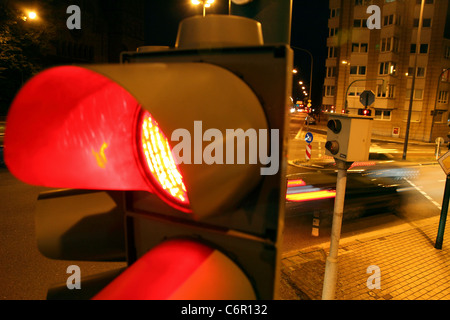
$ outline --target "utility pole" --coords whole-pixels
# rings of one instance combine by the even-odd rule
[[[350,167],[352,163],[337,159],[335,159],[338,170],[336,188],[336,196],[335,200],[330,245],[330,250],[326,262],[324,281],[323,285],[322,300],[333,300],[335,296],[337,278],[338,258],[338,253],[343,215],[346,186],[347,178],[347,171]]]

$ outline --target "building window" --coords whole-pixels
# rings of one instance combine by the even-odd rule
[[[336,58],[337,56],[337,47],[328,47],[328,58]]]
[[[385,90],[383,90],[383,86],[384,85],[380,84],[378,85],[377,86],[377,92],[376,96],[379,98],[395,98],[395,85],[389,84],[386,86]]]
[[[419,67],[417,68],[417,72],[416,76],[419,77],[425,77],[425,67]]]
[[[352,43],[352,52],[355,53],[367,53],[368,51],[368,43]]]
[[[336,69],[338,68],[334,67],[327,67],[327,77],[335,77],[336,75]]]
[[[415,89],[414,91],[414,95],[413,100],[422,100],[423,98],[423,89]],[[406,99],[409,100],[411,95],[411,89],[407,89],[406,92]]]
[[[410,121],[413,122],[421,122],[421,119],[422,111],[412,111],[411,113],[411,117]],[[403,121],[406,122],[408,121],[408,112],[403,112]]]
[[[431,27],[431,25],[432,19],[430,18],[424,18],[422,21],[422,27],[426,28]],[[417,28],[419,25],[419,19],[417,18],[416,17],[413,21],[413,27]]]
[[[428,44],[420,44],[419,54],[427,54],[428,52]],[[410,49],[410,53],[416,53],[417,49],[417,48],[416,44],[411,44]]]
[[[446,46],[444,49],[444,58],[446,59],[450,59],[450,46]]]
[[[324,96],[328,96],[327,97],[331,96],[335,96],[335,86],[324,86]]]
[[[330,9],[330,13],[329,17],[331,18],[338,17],[340,14],[340,8],[333,8],[335,9]]]
[[[381,62],[379,66],[379,74],[382,75],[395,75],[396,73],[396,63],[394,62]]]
[[[433,118],[434,122],[437,123],[443,123],[444,121],[444,111],[435,111]]]
[[[338,35],[338,28],[329,28],[329,35],[330,37]]]
[[[366,28],[367,26],[367,19],[354,19],[354,24],[352,25],[356,28]]]
[[[420,47],[419,53],[423,54],[427,54],[428,52],[428,44],[421,44]]]
[[[348,93],[347,95],[351,97],[359,97],[361,94],[365,89],[364,87],[351,87],[348,89]]]
[[[390,51],[394,52],[398,52],[399,43],[399,39],[395,37],[390,37],[388,38],[382,38],[381,41],[381,52],[390,52]]]
[[[438,95],[438,101],[436,102],[444,104],[448,103],[448,91],[440,91]]]
[[[426,69],[425,67],[417,67],[416,77],[425,77]],[[411,76],[412,77],[414,72],[414,68],[409,66],[407,76]]]
[[[433,4],[434,1],[432,0],[425,0],[425,4]],[[416,0],[416,4],[419,4],[420,5],[422,1],[420,0]]]
[[[383,17],[383,26],[396,25],[401,25],[401,16],[394,14],[390,14],[392,15],[387,15]]]
[[[374,120],[379,120],[390,121],[391,119],[391,110],[384,110],[376,109],[375,111],[375,115]]]
[[[365,75],[366,73],[366,66],[350,66],[350,74],[357,75]]]
[[[373,2],[373,0],[355,0],[355,5],[371,5]]]

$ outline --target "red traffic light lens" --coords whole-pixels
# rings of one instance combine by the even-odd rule
[[[139,153],[141,157],[141,162],[147,177],[150,181],[152,186],[156,189],[155,192],[170,204],[185,212],[189,212],[189,202],[185,186],[183,182],[182,176],[174,160],[168,140],[164,134],[160,129],[157,122],[152,117],[150,113],[146,111],[142,111],[140,117],[138,128],[139,132],[139,136],[137,141]]]

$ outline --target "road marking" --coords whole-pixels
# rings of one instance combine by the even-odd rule
[[[419,192],[423,195],[429,200],[440,210],[442,209],[441,205],[435,201],[425,192],[419,187],[414,184],[414,183],[407,179],[404,179]]]
[[[301,135],[303,131],[303,128],[301,128],[297,133],[294,139],[297,140],[302,140]]]

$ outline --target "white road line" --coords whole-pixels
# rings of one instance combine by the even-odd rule
[[[407,179],[404,179],[419,192],[423,195],[429,200],[440,210],[442,209],[441,205],[435,201],[425,192],[419,187],[414,184],[414,183]]]

